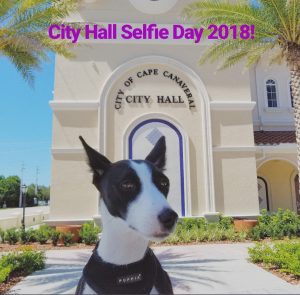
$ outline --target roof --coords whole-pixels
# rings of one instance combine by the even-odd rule
[[[255,144],[258,145],[276,145],[282,143],[296,143],[296,140],[295,131],[255,131],[254,134]]]

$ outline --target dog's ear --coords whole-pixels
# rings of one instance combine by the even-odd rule
[[[93,172],[99,175],[100,176],[111,166],[111,162],[104,156],[89,146],[85,141],[82,136],[79,136],[79,138],[82,143],[87,155],[89,164]]]
[[[158,141],[150,153],[146,158],[145,160],[150,162],[160,169],[164,169],[166,164],[166,143],[165,136],[162,136]]]

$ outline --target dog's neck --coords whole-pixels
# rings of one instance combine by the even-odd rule
[[[100,243],[99,244],[97,250],[98,255],[105,261],[113,264],[120,265],[129,264],[141,260],[144,256],[148,246],[149,241],[144,238],[135,231],[129,228],[124,221],[111,215],[108,211],[102,199],[100,208],[101,212],[103,230]]]

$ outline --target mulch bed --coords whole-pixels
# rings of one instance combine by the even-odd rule
[[[41,250],[45,251],[52,250],[65,250],[94,249],[95,245],[86,245],[83,243],[76,243],[72,244],[69,246],[65,246],[61,244],[54,246],[50,243],[45,243],[47,244],[42,245],[38,243],[31,243],[24,245],[19,243],[15,245],[10,245],[7,243],[0,243],[0,253],[3,252],[9,252],[13,251],[18,250],[23,246],[28,246],[32,247],[33,250]],[[151,247],[168,246],[179,246],[190,245],[211,244],[229,244],[244,243],[248,243],[252,241],[246,240],[244,241],[239,242],[229,241],[223,241],[201,242],[179,243],[175,244],[169,243],[150,243]]]
[[[173,244],[175,243],[169,243],[165,242],[159,243],[151,243],[150,245],[154,247],[159,246],[184,246],[197,245],[201,245],[218,244],[237,244],[248,243],[252,243],[254,242],[250,240],[236,241],[222,240],[224,241],[213,241],[195,242],[179,243]]]
[[[11,288],[22,280],[25,276],[21,273],[15,273],[11,275],[8,282],[6,283],[0,283],[0,294],[6,294]]]
[[[277,268],[275,267],[271,267],[266,265],[262,263],[258,263],[255,265],[257,265],[265,270],[270,272],[280,278],[286,281],[291,284],[296,285],[300,284],[300,276],[295,276],[295,275],[282,272]]]
[[[31,243],[27,245],[18,244],[14,245],[10,245],[6,243],[0,243],[0,253],[3,252],[8,252],[21,249],[20,248],[20,247],[25,246],[31,246],[33,250],[41,250],[45,251],[50,250],[63,250],[82,249],[92,249],[96,246],[92,245],[86,245],[82,243],[77,243],[69,245],[71,246],[66,246],[62,245],[54,246],[50,243],[49,243],[42,245],[38,243]]]

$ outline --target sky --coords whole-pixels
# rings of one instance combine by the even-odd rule
[[[49,62],[42,64],[42,70],[35,73],[35,85],[33,90],[23,79],[8,59],[0,56],[0,83],[1,87],[0,96],[0,175],[8,176],[13,175],[21,175],[21,167],[24,162],[24,183],[28,185],[35,182],[37,166],[39,169],[38,184],[42,185],[50,185],[51,163],[51,153],[52,113],[48,102],[52,99],[52,92],[54,88],[54,55],[51,55]]]

